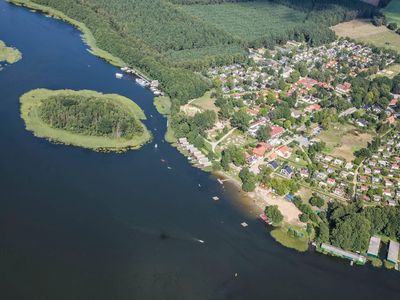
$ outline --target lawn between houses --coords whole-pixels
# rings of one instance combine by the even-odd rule
[[[36,137],[45,138],[52,142],[81,147],[97,151],[110,152],[120,152],[132,149],[137,149],[151,139],[151,134],[144,125],[139,121],[146,119],[145,114],[138,105],[129,99],[116,94],[102,94],[94,91],[84,90],[79,91],[67,90],[57,90],[37,89],[26,93],[20,97],[21,107],[21,118],[25,121],[26,129],[33,132]],[[71,132],[66,130],[55,128],[44,122],[40,116],[39,109],[43,102],[54,96],[67,96],[73,98],[78,96],[83,97],[93,97],[109,102],[125,111],[136,119],[143,128],[142,134],[138,134],[129,139],[123,138],[113,138],[106,136],[85,135]]]

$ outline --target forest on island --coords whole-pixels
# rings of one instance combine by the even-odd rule
[[[91,97],[75,95],[73,96],[61,95],[52,96],[43,101],[39,108],[39,113],[40,117],[45,123],[54,128],[60,129],[75,133],[93,136],[104,136],[112,138],[122,138],[129,139],[136,135],[142,134],[144,129],[140,122],[136,118],[134,114],[104,98],[104,96],[100,97]]]
[[[278,20],[280,25],[276,26],[277,18],[273,19],[274,24],[269,24],[269,18],[261,16],[254,20],[236,18],[232,20],[226,17],[226,22],[236,21],[236,26],[247,26],[256,21],[259,25],[260,35],[246,39],[234,32],[230,32],[223,26],[216,24],[187,11],[193,5],[180,5],[178,4],[215,3],[216,7],[232,1],[162,0],[121,0],[117,1],[99,0],[32,0],[32,2],[53,8],[86,25],[92,32],[98,47],[123,60],[127,65],[137,68],[153,79],[159,80],[164,91],[178,105],[186,102],[190,99],[201,96],[212,84],[195,71],[200,71],[210,66],[247,61],[246,48],[250,46],[272,46],[290,39],[303,40],[313,44],[318,44],[334,40],[334,34],[328,27],[339,22],[361,16],[369,16],[374,13],[374,8],[357,1],[334,0],[312,1],[285,0],[265,1],[233,1],[246,3],[228,3],[237,6],[232,9],[242,11],[244,5],[264,6],[264,12],[271,10],[273,16],[276,7],[290,15],[299,17],[294,23],[289,19]],[[205,9],[214,5],[204,5],[198,8],[200,13]]]

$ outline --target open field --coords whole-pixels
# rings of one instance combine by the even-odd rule
[[[375,46],[390,49],[395,50],[400,52],[400,35],[397,34],[391,31],[384,26],[377,27],[372,24],[369,20],[353,20],[353,21],[341,23],[333,27],[332,28],[339,37],[348,37],[357,40],[357,41],[375,45]]]
[[[390,65],[389,67],[383,70],[378,72],[375,76],[370,76],[373,78],[377,76],[378,75],[385,76],[389,78],[393,78],[395,76],[400,73],[400,64],[395,64],[397,63]]]
[[[394,22],[400,25],[400,2],[395,0],[392,0],[389,4],[383,11],[385,15],[389,22]]]
[[[251,41],[270,34],[278,33],[282,31],[282,27],[287,28],[295,28],[298,24],[303,22],[306,17],[306,13],[281,5],[269,2],[262,1],[258,2],[229,3],[206,5],[185,5],[181,7],[191,14],[200,18],[226,31],[235,36],[237,36],[246,41]]]
[[[123,109],[135,115],[138,120],[146,119],[144,113],[139,106],[129,99],[115,94],[104,95],[93,91],[83,90],[78,92],[69,90],[64,90],[54,91],[43,89],[35,89],[21,96],[21,118],[25,121],[26,129],[33,132],[36,137],[45,138],[52,142],[82,147],[98,151],[122,151],[130,149],[136,149],[147,142],[151,139],[151,134],[147,129],[143,123],[142,125],[144,130],[142,134],[133,136],[131,139],[105,137],[101,136],[92,136],[75,133],[64,130],[51,127],[40,118],[39,114],[39,108],[43,101],[49,97],[57,95],[66,95],[79,94],[81,96],[94,96],[99,97],[103,96],[111,100],[117,105],[123,106]]]
[[[211,97],[212,91],[207,91],[203,96],[198,98],[191,101],[191,105],[195,106],[203,110],[212,110],[218,113],[219,109],[214,103],[215,101],[215,99]]]
[[[22,58],[22,55],[20,51],[15,48],[11,47],[7,47],[4,42],[0,40],[0,62],[2,62],[4,61],[10,64],[14,63],[18,61]]]
[[[350,125],[335,124],[331,129],[322,132],[319,137],[320,140],[326,143],[326,152],[337,157],[341,157],[351,162],[354,158],[353,152],[361,148],[366,147],[368,142],[372,140],[372,136],[367,133],[359,133],[354,126]]]

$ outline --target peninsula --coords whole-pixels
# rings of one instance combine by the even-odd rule
[[[129,99],[115,94],[102,94],[94,91],[84,90],[79,91],[67,90],[58,90],[36,89],[25,94],[20,98],[21,104],[21,116],[25,122],[27,130],[32,131],[35,136],[47,139],[54,142],[81,147],[104,152],[118,152],[138,148],[151,139],[151,134],[140,120],[147,118],[139,106]]]
[[[5,61],[7,63],[12,64],[17,62],[22,58],[22,54],[21,53],[18,49],[11,47],[7,47],[5,43],[4,42],[0,40],[0,63]]]

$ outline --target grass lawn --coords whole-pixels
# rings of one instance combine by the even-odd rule
[[[332,155],[337,157],[341,157],[349,161],[354,160],[353,152],[361,148],[366,147],[368,142],[372,140],[372,136],[367,133],[359,133],[355,127],[351,125],[347,124],[343,124],[335,123],[329,130],[325,130],[320,134],[319,139],[326,143],[326,152]]]
[[[304,233],[304,237],[297,237],[291,236],[288,232],[289,227],[283,226],[285,227],[280,227],[275,229],[271,231],[271,236],[278,242],[284,246],[302,252],[304,252],[308,250],[308,238],[306,237],[306,233]],[[296,228],[295,229],[302,232],[304,231],[304,230]]]
[[[395,50],[400,52],[400,35],[397,34],[391,31],[384,26],[377,27],[372,24],[369,20],[353,20],[353,21],[341,23],[331,28],[336,32],[339,37],[349,37],[361,42],[368,43],[375,45],[375,46]]]
[[[119,138],[113,138],[102,136],[92,136],[75,133],[64,130],[51,127],[42,120],[39,115],[39,108],[42,102],[52,96],[63,95],[73,97],[74,95],[87,96],[104,97],[104,101],[110,101],[114,104],[123,107],[123,109],[135,115],[138,120],[142,120],[146,118],[144,113],[139,106],[130,99],[114,94],[110,94],[104,95],[98,92],[85,90],[80,91],[64,90],[59,90],[55,91],[44,89],[35,89],[21,96],[20,100],[21,104],[21,118],[25,121],[26,129],[33,132],[34,135],[41,138],[45,138],[53,142],[82,147],[98,151],[124,151],[130,149],[136,149],[147,142],[151,139],[151,134],[147,129],[143,123],[142,125],[144,130],[141,135],[137,135],[129,139]]]
[[[196,99],[192,100],[191,105],[195,106],[203,110],[212,110],[218,113],[219,109],[214,103],[215,101],[215,99],[211,97],[211,95],[213,91],[211,90],[212,91],[207,91],[203,96]]]
[[[0,40],[0,62],[6,61],[7,63],[12,64],[18,61],[22,58],[22,55],[20,51],[15,48],[11,47],[7,47],[4,42]]]

